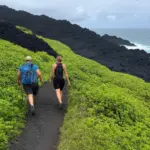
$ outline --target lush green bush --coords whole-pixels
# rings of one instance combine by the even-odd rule
[[[24,27],[21,26],[17,26],[15,27],[22,31],[28,34],[32,34],[34,33],[30,30]]]
[[[60,141],[58,149],[61,150],[149,150],[150,148],[150,93],[149,95],[150,87],[150,83],[145,83],[142,79],[129,75],[110,71],[109,69],[91,60],[89,60],[73,53],[67,46],[57,41],[47,39],[43,38],[55,51],[63,56],[63,60],[67,65],[68,70],[71,81],[71,86],[69,89],[69,108],[64,120],[64,123],[61,129],[61,134]],[[38,36],[39,38],[43,37]]]
[[[59,150],[150,150],[150,93],[149,95],[150,88],[150,83],[145,83],[142,79],[129,75],[110,71],[109,69],[91,60],[82,57],[75,54],[66,46],[57,41],[45,39],[55,51],[62,55],[65,63],[67,64],[69,75],[71,79],[71,86],[69,89],[69,106],[67,114],[66,114],[63,126],[61,129],[61,135],[59,147]]]
[[[44,80],[48,80],[49,72],[53,61],[53,57],[48,56],[46,53],[42,52],[34,53],[23,48],[6,41],[2,40],[0,40],[0,57],[1,55],[0,64],[0,115],[0,150],[4,150],[8,148],[8,142],[13,139],[20,134],[21,130],[24,126],[25,113],[26,109],[26,102],[24,98],[25,96],[23,92],[22,88],[17,86],[17,78],[16,73],[17,75],[17,69],[20,65],[24,63],[24,60],[25,56],[30,55],[33,57],[34,63],[36,63],[40,68],[44,76]]]

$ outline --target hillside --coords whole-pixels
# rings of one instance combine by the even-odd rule
[[[56,57],[57,53],[45,42],[42,40],[37,38],[35,35],[31,34],[26,34],[8,22],[6,21],[0,21],[0,38],[1,38],[5,40],[9,41],[13,43],[21,46],[25,48],[29,49],[34,52],[39,51],[44,51],[48,53],[48,54],[53,56]]]
[[[45,82],[47,79],[48,81],[49,73],[49,67],[52,65],[53,57],[48,56],[45,52],[37,52],[35,53],[28,50],[19,46],[4,40],[0,40],[0,57],[1,55],[0,64],[0,115],[0,150],[6,150],[9,146],[9,141],[13,139],[21,133],[21,130],[24,126],[25,121],[26,105],[25,97],[24,93],[22,93],[23,89],[18,87],[16,81],[16,72],[18,67],[23,63],[24,63],[24,57],[31,54],[34,60],[39,66],[42,72],[43,72]]]
[[[63,127],[61,129],[61,138],[58,150],[75,150],[79,149],[86,150],[92,150],[90,149],[98,150],[102,149],[107,150],[120,150],[122,149],[127,150],[132,149],[148,150],[150,146],[150,135],[149,137],[150,131],[149,129],[150,125],[150,102],[149,100],[150,96],[149,92],[150,88],[150,84],[145,82],[141,79],[136,77],[121,73],[113,72],[104,66],[97,63],[91,60],[87,59],[75,54],[69,47],[57,41],[43,38],[39,37],[49,44],[57,53],[62,55],[64,61],[67,65],[69,74],[71,81],[71,86],[69,89],[69,106],[68,111],[65,118]]]
[[[61,133],[60,142],[58,148],[60,150],[75,150],[79,149],[86,150],[127,150],[148,150],[150,146],[150,104],[149,98],[150,84],[145,82],[141,79],[133,76],[121,73],[113,72],[106,67],[95,62],[77,55],[67,46],[58,41],[48,39],[38,36],[38,38],[43,40],[53,48],[57,53],[62,55],[64,62],[67,66],[71,82],[71,87],[69,87],[69,105],[67,113],[64,120],[64,123],[61,129]],[[8,141],[14,139],[20,132],[20,130],[23,126],[24,115],[26,106],[21,93],[21,89],[18,89],[16,85],[16,69],[22,62],[26,55],[31,55],[34,59],[35,63],[39,65],[44,76],[44,80],[48,80],[49,72],[50,67],[54,61],[54,58],[43,52],[38,52],[34,53],[19,46],[3,40],[0,40],[0,54],[4,60],[1,59],[0,67],[2,71],[0,75],[1,84],[0,107],[1,112],[0,121],[0,149],[3,150],[7,147]],[[28,30],[18,27],[24,31],[31,34]]]
[[[112,70],[116,71],[123,72],[130,74],[135,75],[138,77],[142,78],[146,81],[150,81],[150,65],[149,54],[142,50],[128,50],[124,47],[119,45],[112,42],[112,38],[108,40],[104,38],[90,30],[85,28],[81,28],[81,27],[75,24],[71,24],[71,23],[65,20],[56,20],[48,17],[44,15],[39,16],[33,15],[24,11],[16,11],[5,6],[0,6],[0,18],[8,21],[15,25],[18,25],[23,26],[31,30],[35,33],[44,37],[45,37],[61,41],[63,43],[69,46],[75,53],[90,59],[97,61],[97,62],[106,66]]]
[[[108,41],[114,43],[118,45],[124,45],[131,46],[135,46],[135,44],[131,43],[127,40],[125,40],[121,38],[114,36],[110,36],[107,34],[106,34],[101,37]]]
[[[138,150],[136,149],[145,150],[149,150],[150,144],[150,129],[149,131],[150,123],[150,102],[149,100],[150,96],[149,92],[150,88],[150,84],[145,82],[141,79],[136,77],[121,73],[113,72],[104,66],[97,63],[91,60],[82,57],[73,53],[70,48],[57,41],[45,39],[55,51],[62,55],[65,63],[67,64],[70,77],[71,77],[71,86],[69,89],[69,106],[67,114],[66,114],[63,127],[61,129],[61,139],[58,150],[75,150],[79,149],[86,150]]]

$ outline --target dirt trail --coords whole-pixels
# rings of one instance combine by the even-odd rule
[[[57,101],[54,89],[52,84],[51,84],[46,83],[43,87],[41,87],[38,95],[36,99],[36,116],[33,116],[29,113],[27,120],[26,126],[22,134],[18,139],[18,140],[12,143],[10,149],[11,150],[57,150],[57,146],[59,141],[59,130],[63,122],[63,120],[67,106],[67,90],[65,86],[64,90],[64,94],[63,98],[64,104],[64,109],[60,110],[59,110]]]

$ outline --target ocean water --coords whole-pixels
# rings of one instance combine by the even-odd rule
[[[105,34],[112,35],[116,35],[114,36],[120,37],[124,39],[128,40],[136,45],[137,46],[129,46],[123,45],[129,49],[134,49],[138,48],[139,49],[144,50],[148,53],[150,53],[150,29],[90,29],[92,30],[96,32],[96,33],[101,35],[101,36]]]

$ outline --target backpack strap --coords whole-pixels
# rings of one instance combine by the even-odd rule
[[[62,67],[63,70],[63,68],[62,63],[56,63],[55,74],[56,79],[57,78],[62,74],[58,74],[61,72],[59,72],[59,68],[57,67]]]
[[[31,71],[34,65],[32,62],[31,67]]]

